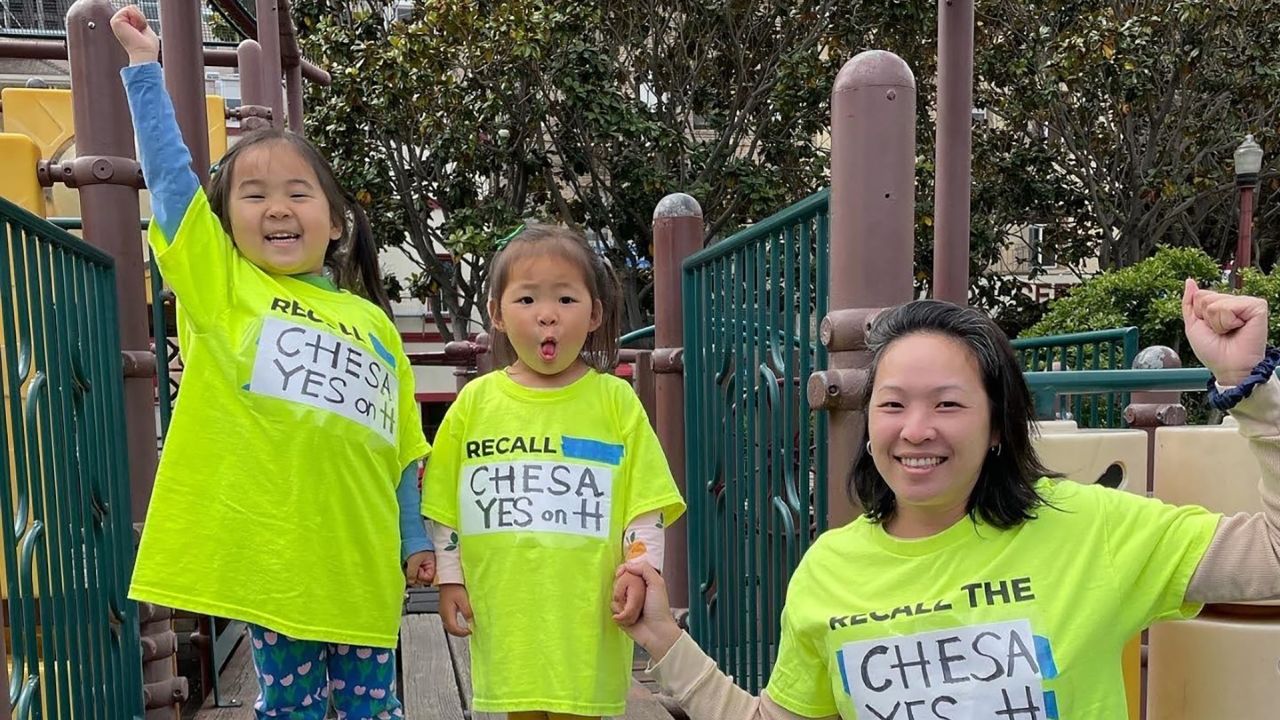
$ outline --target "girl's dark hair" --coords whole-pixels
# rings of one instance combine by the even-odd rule
[[[601,322],[597,329],[589,333],[580,355],[588,367],[607,374],[617,365],[619,348],[618,341],[620,322],[620,286],[612,267],[606,259],[591,248],[580,233],[564,227],[533,222],[516,234],[491,260],[489,270],[488,298],[498,304],[509,282],[512,267],[518,260],[550,254],[556,255],[576,265],[580,270],[592,300],[600,303],[602,311]],[[506,366],[516,361],[517,355],[506,334],[491,327],[491,344],[496,362]]]
[[[327,246],[324,263],[332,271],[335,284],[380,306],[388,316],[392,316],[391,305],[381,279],[376,247],[370,223],[360,204],[338,185],[332,166],[312,144],[301,136],[283,129],[271,127],[253,131],[242,136],[223,157],[210,181],[208,196],[211,209],[220,219],[228,236],[232,232],[229,209],[235,163],[242,154],[253,147],[282,142],[294,149],[314,170],[329,206],[333,224],[341,228],[342,237]]]
[[[991,426],[999,438],[999,452],[988,452],[967,505],[967,512],[975,521],[978,516],[992,526],[1006,530],[1036,516],[1034,510],[1044,502],[1034,487],[1040,477],[1061,477],[1043,466],[1032,445],[1030,422],[1034,419],[1032,399],[1015,354],[1004,332],[988,317],[979,311],[936,300],[919,300],[880,313],[867,335],[867,346],[872,355],[869,378],[863,396],[864,407],[869,407],[878,366],[888,348],[896,341],[915,334],[931,334],[954,339],[967,347],[976,361],[990,406]],[[865,514],[872,522],[883,522],[892,516],[896,508],[896,497],[877,469],[867,448],[869,429],[865,427],[850,475],[850,495],[862,504]]]

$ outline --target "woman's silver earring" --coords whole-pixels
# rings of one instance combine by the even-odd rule
[[[872,443],[868,440],[865,447],[866,448],[866,452],[868,455],[873,454],[871,444]]]
[[[989,449],[998,457],[1001,453],[1002,449],[1002,445],[999,443]]]

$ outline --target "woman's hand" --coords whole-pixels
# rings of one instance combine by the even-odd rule
[[[645,598],[638,618],[634,623],[621,627],[633,640],[644,648],[654,662],[660,661],[680,637],[682,633],[672,614],[664,581],[660,573],[643,560],[633,560],[617,567],[616,578],[628,573],[642,578],[645,585]]]
[[[1219,384],[1229,387],[1239,385],[1264,357],[1268,334],[1268,307],[1266,301],[1255,297],[1230,295],[1199,289],[1192,278],[1185,283],[1182,305],[1185,333],[1197,357],[1213,374]]]

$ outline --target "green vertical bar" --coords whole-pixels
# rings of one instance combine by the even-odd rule
[[[698,383],[699,415],[693,429],[698,435],[687,439],[699,447],[700,466],[696,475],[700,506],[698,535],[701,539],[700,568],[706,601],[697,603],[703,618],[701,637],[714,652],[715,624],[712,618],[720,612],[720,584],[714,559],[714,496],[712,492],[715,479],[715,443],[710,425],[715,412],[714,380],[715,362],[714,330],[710,325],[711,310],[714,303],[713,287],[715,283],[714,267],[703,266],[698,269],[697,323],[695,327],[702,346],[699,358],[700,377],[692,379]]]
[[[829,256],[830,251],[829,210],[825,206],[819,218],[819,231],[814,253],[816,260],[816,290],[813,294],[815,313],[820,320],[829,312],[830,286],[831,282]],[[827,452],[821,450],[816,453],[816,463],[814,457],[806,460],[805,473],[801,478],[802,482],[807,480],[808,470],[816,464],[815,482],[816,514],[818,533],[828,530],[828,485],[830,481]],[[814,367],[826,367],[828,362],[828,351],[819,341],[813,331],[814,324],[806,321],[800,324],[808,345],[816,348],[813,363],[802,372],[802,382],[806,382]],[[813,434],[816,448],[826,448],[828,441],[828,417],[825,412],[816,413]],[[804,533],[807,548],[810,541],[807,529]],[[804,256],[809,256],[807,249]]]
[[[31,513],[31,524],[24,541],[31,550],[23,554],[32,558],[25,570],[32,574],[33,600],[38,597],[34,618],[40,618],[40,641],[38,654],[45,663],[31,667],[40,677],[41,696],[48,698],[56,713],[59,684],[56,668],[59,663],[58,640],[60,636],[58,602],[50,583],[50,572],[46,560],[50,529],[45,526],[45,499],[41,481],[52,474],[49,452],[50,432],[45,399],[49,390],[49,361],[46,350],[44,314],[41,310],[40,283],[40,250],[24,230],[19,232],[24,253],[27,257],[27,321],[30,334],[32,374],[23,397],[23,413],[29,430],[27,450],[30,472],[27,476],[27,496]],[[45,702],[32,706],[36,717],[44,716]]]
[[[765,499],[764,511],[771,520],[766,526],[770,543],[770,553],[765,567],[767,588],[766,605],[763,614],[767,622],[767,650],[762,659],[761,685],[768,685],[780,635],[779,615],[784,596],[781,584],[788,574],[790,559],[787,551],[790,546],[789,525],[781,521],[774,498],[780,499],[790,513],[793,507],[790,483],[794,458],[795,419],[797,414],[794,375],[798,348],[792,345],[795,336],[793,268],[795,237],[794,230],[788,226],[781,249],[774,245],[772,259],[775,288],[769,295],[776,299],[774,323],[780,328],[786,344],[781,348],[778,363],[782,385],[778,393],[781,408],[774,408],[772,415],[776,419],[774,438],[777,450],[773,456],[770,490]],[[800,227],[807,229],[807,222]]]
[[[1117,407],[1120,395],[1117,393],[1111,393],[1107,395],[1107,427],[1112,428],[1120,427],[1122,423],[1119,413],[1122,412],[1122,408]],[[1107,367],[1110,369],[1117,369],[1116,359],[1117,343],[1109,341],[1104,344],[1107,350]]]
[[[689,595],[689,629],[695,639],[700,639],[703,620],[701,610],[705,604],[699,601],[704,593],[702,567],[702,544],[699,532],[701,504],[699,500],[701,488],[700,481],[704,476],[699,473],[701,448],[694,440],[697,436],[691,433],[699,419],[701,360],[702,349],[696,338],[697,309],[702,299],[697,293],[696,272],[684,267],[681,273],[683,335],[680,342],[684,348],[685,366],[684,382],[685,388],[684,419],[685,463],[687,516],[685,520],[688,548],[687,566]]]
[[[51,537],[56,540],[57,573],[53,580],[54,585],[62,589],[65,615],[60,630],[65,651],[67,679],[66,710],[78,718],[83,715],[85,687],[83,676],[84,659],[89,640],[83,635],[86,630],[83,600],[84,586],[83,545],[72,535],[84,522],[73,499],[82,474],[78,472],[74,447],[74,419],[71,407],[73,384],[70,347],[74,333],[74,308],[67,299],[66,251],[47,242],[41,242],[45,281],[42,288],[51,328],[47,341],[50,352],[50,402],[51,439],[54,475],[45,479]]]
[[[771,375],[768,363],[771,348],[777,344],[776,328],[770,321],[767,304],[771,295],[767,278],[769,251],[778,243],[766,241],[756,253],[756,285],[754,303],[756,309],[757,343],[755,382],[759,389],[754,393],[756,400],[752,416],[755,425],[752,468],[750,478],[750,516],[751,522],[748,547],[748,557],[751,580],[750,585],[753,641],[750,645],[750,662],[752,680],[757,694],[761,685],[763,659],[767,654],[768,634],[764,632],[763,624],[765,604],[763,597],[761,546],[760,541],[766,519],[764,514],[770,506],[767,500],[768,474],[768,454],[778,446],[770,433],[770,398],[774,389],[768,386]]]
[[[62,391],[59,378],[62,374],[56,358],[56,329],[50,290],[51,282],[49,256],[52,249],[28,231],[25,238],[29,252],[36,260],[36,280],[31,304],[33,336],[36,340],[39,371],[44,373],[45,380],[37,405],[40,445],[39,474],[32,477],[33,513],[44,525],[43,552],[36,553],[43,561],[40,571],[40,612],[44,653],[44,704],[54,719],[70,713],[67,668],[70,653],[64,632],[69,622],[66,594],[60,584],[64,575],[57,503],[53,487],[61,476],[55,460],[57,437],[53,426],[56,398]]]
[[[1124,369],[1131,369],[1139,351],[1139,336],[1137,327],[1130,327],[1125,329],[1123,336],[1123,347]],[[1121,397],[1121,402],[1123,406],[1127,406],[1131,401],[1131,394],[1126,392]]]
[[[120,433],[111,444],[114,471],[111,475],[111,506],[108,511],[112,532],[109,538],[111,555],[115,561],[111,602],[122,618],[120,643],[116,655],[118,677],[128,680],[128,685],[121,688],[129,707],[138,707],[141,694],[141,654],[137,611],[135,605],[126,598],[128,578],[133,555],[129,492],[129,472],[125,436]],[[108,348],[106,380],[110,383],[110,420],[123,426],[125,415],[123,405],[123,375],[120,363],[120,348],[118,332],[118,309],[114,301],[116,277],[112,269],[103,267],[98,274],[98,293],[106,313],[102,320],[105,340],[104,347]]]
[[[719,495],[709,495],[708,532],[708,564],[712,567],[716,592],[710,631],[716,658],[722,670],[729,671],[727,627],[730,599],[724,540],[726,534],[724,512],[728,507],[728,472],[729,456],[725,436],[729,429],[729,402],[721,382],[728,382],[727,377],[722,377],[724,361],[729,351],[726,345],[728,336],[725,326],[727,321],[725,295],[731,279],[728,270],[730,261],[722,256],[711,264],[712,304],[711,311],[704,320],[709,325],[713,351],[709,358],[708,374],[711,378],[709,400],[711,425],[707,437],[711,439],[711,476],[720,483]]]
[[[126,659],[130,650],[129,633],[137,633],[136,617],[130,622],[126,617],[122,600],[122,580],[126,572],[119,564],[121,557],[132,558],[132,537],[127,548],[120,548],[119,517],[122,510],[128,520],[128,500],[119,505],[117,491],[122,482],[127,489],[127,473],[121,474],[125,448],[123,436],[114,434],[104,439],[102,472],[98,475],[95,490],[104,510],[101,542],[110,561],[104,592],[109,612],[114,612],[124,619],[109,649],[109,667],[117,681],[115,691],[118,697],[129,698],[130,687],[122,681],[134,671]],[[114,286],[114,272],[103,268],[93,268],[91,289],[100,304],[94,320],[98,347],[110,348],[114,355],[97,354],[97,377],[101,385],[98,399],[100,420],[109,426],[114,420],[123,423],[123,381],[118,365],[118,330],[115,323]]]
[[[807,419],[803,411],[804,385],[797,382],[799,370],[809,349],[802,344],[796,348],[789,348],[785,356],[784,373],[784,386],[786,394],[783,417],[786,450],[783,465],[786,470],[780,490],[788,510],[795,519],[801,516],[796,465],[798,461],[798,435],[801,418]],[[797,281],[796,242],[787,242],[783,249],[783,292],[779,296],[784,300],[783,315],[783,328],[788,338],[797,337],[797,315],[800,303],[807,303],[807,298],[801,295]],[[798,561],[796,539],[779,527],[781,567],[772,583],[774,595],[773,602],[774,613],[780,612],[785,595],[782,591],[787,576]],[[807,223],[801,226],[801,238],[807,239],[809,228]],[[800,391],[797,399],[797,387]]]
[[[741,654],[744,630],[743,623],[741,561],[739,541],[741,530],[739,522],[742,510],[741,490],[743,418],[743,368],[747,361],[741,312],[745,295],[744,289],[745,279],[742,254],[739,250],[732,256],[730,285],[732,289],[728,306],[733,352],[733,365],[730,400],[732,421],[729,435],[725,440],[731,458],[726,475],[728,482],[724,550],[728,568],[727,590],[731,601],[728,607],[729,625],[731,674],[739,678],[743,677]]]
[[[15,299],[13,303],[0,304],[11,309],[3,313],[4,349],[6,360],[9,405],[8,410],[12,425],[13,477],[7,475],[9,464],[5,463],[7,481],[2,490],[8,500],[3,520],[9,601],[9,623],[11,630],[10,657],[12,663],[10,701],[18,699],[12,693],[26,684],[28,675],[37,672],[36,627],[30,574],[22,572],[20,548],[24,540],[28,507],[27,487],[29,470],[27,461],[28,429],[22,406],[20,389],[25,379],[24,371],[31,366],[31,350],[25,312],[27,289],[29,284],[19,228],[11,222],[5,222],[0,274],[4,281],[2,297]],[[11,488],[17,492],[15,496],[8,496]]]
[[[87,664],[89,671],[90,707],[111,707],[114,701],[108,694],[110,680],[106,650],[109,639],[109,619],[102,593],[102,565],[105,559],[100,546],[101,526],[94,513],[92,479],[101,473],[102,462],[100,444],[106,434],[99,421],[94,400],[101,391],[94,370],[91,324],[93,311],[87,287],[87,260],[77,259],[69,272],[69,286],[74,295],[73,303],[83,311],[72,314],[77,324],[78,345],[71,350],[78,358],[77,366],[85,375],[86,385],[77,390],[78,421],[78,451],[81,457],[82,470],[81,481],[77,485],[83,522],[81,532],[85,550],[85,568],[87,587],[87,617],[91,618],[91,640]]]

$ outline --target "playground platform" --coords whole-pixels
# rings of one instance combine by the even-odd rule
[[[400,657],[402,670],[399,688],[408,720],[505,720],[505,714],[473,712],[468,639],[449,636],[444,630],[438,611],[438,594],[434,587],[411,592],[402,621]],[[220,694],[225,704],[231,701],[240,703],[234,707],[216,707],[212,693],[195,716],[195,720],[254,720],[252,705],[258,694],[248,642],[241,640],[220,674]],[[626,715],[616,720],[672,720],[672,716],[659,701],[643,674],[646,661],[642,651],[637,649],[632,687],[629,695]]]

